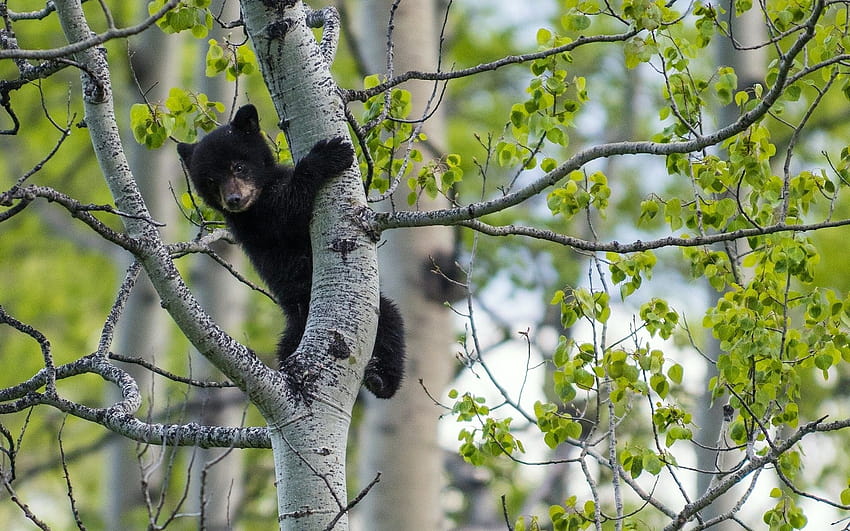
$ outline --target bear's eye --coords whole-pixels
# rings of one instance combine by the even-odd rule
[[[233,165],[233,171],[238,174],[244,173],[247,169],[247,166],[242,162],[235,162]]]

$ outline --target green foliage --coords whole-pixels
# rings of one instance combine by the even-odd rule
[[[491,409],[486,406],[484,397],[476,397],[467,393],[461,396],[456,390],[450,390],[448,397],[454,399],[461,398],[456,401],[452,409],[452,413],[457,416],[458,422],[474,422],[479,426],[472,429],[461,429],[457,439],[461,441],[460,454],[468,462],[477,466],[485,464],[489,459],[504,455],[511,456],[518,452],[525,453],[522,442],[514,436],[511,430],[512,418],[497,419],[490,416]]]
[[[369,180],[370,188],[382,193],[387,191],[392,181],[408,175],[412,170],[411,162],[423,162],[421,152],[413,147],[413,143],[425,140],[425,135],[415,132],[413,123],[406,120],[412,109],[411,95],[408,90],[395,89],[390,92],[389,97],[379,94],[367,100],[364,104],[363,122],[370,124],[365,138],[367,148],[373,160],[373,166],[371,174],[367,163],[361,158],[361,173]],[[408,197],[408,203],[412,205],[423,191],[430,197],[435,197],[463,173],[457,167],[458,155],[447,157],[446,166],[433,162],[423,166],[415,177],[409,178],[407,182],[411,191]],[[379,84],[382,80],[378,75],[371,75],[364,78],[364,88],[371,88]]]
[[[215,113],[224,112],[224,103],[209,101],[205,94],[196,94],[177,88],[172,88],[164,104],[136,104],[131,107],[130,118],[134,137],[136,141],[150,149],[160,148],[170,136],[182,142],[194,142],[197,138],[198,130],[209,132],[217,126]]]
[[[206,76],[213,77],[224,72],[228,81],[234,81],[240,76],[245,76],[250,75],[258,71],[257,59],[253,51],[247,46],[235,46],[229,43],[223,47],[214,39],[210,39],[208,42],[209,47],[206,56]]]
[[[592,523],[598,519],[598,514],[596,506],[594,502],[589,500],[580,507],[577,507],[577,497],[572,496],[565,501],[563,505],[554,505],[549,507],[549,516],[552,522],[554,530],[561,531],[574,531],[582,529],[588,529]]]
[[[586,318],[605,323],[610,316],[609,295],[604,292],[592,292],[583,288],[571,290],[557,290],[551,304],[561,304],[561,322],[564,328],[569,328],[580,318]]]
[[[751,416],[758,418],[769,413],[773,425],[797,426],[799,408],[804,397],[801,381],[803,370],[815,368],[821,371],[824,379],[829,377],[829,369],[841,361],[850,359],[850,339],[846,326],[848,298],[842,299],[831,290],[813,286],[813,269],[817,262],[818,252],[807,239],[790,235],[754,238],[755,249],[744,262],[753,268],[753,280],[744,286],[734,286],[721,297],[716,306],[707,310],[704,322],[719,340],[723,353],[717,362],[718,376],[712,380],[711,387],[716,395],[731,393],[731,405],[743,409],[741,414],[748,433],[738,432],[739,439],[751,433]]]
[[[669,308],[667,301],[659,298],[654,298],[641,306],[639,314],[648,332],[653,336],[657,335],[664,339],[669,339],[678,323],[679,317],[677,313]]]
[[[661,0],[625,0],[622,5],[622,13],[627,20],[632,20],[637,28],[652,30],[657,29],[663,25],[671,23],[681,16],[679,13],[669,8],[666,3]]]
[[[500,167],[520,166],[528,170],[541,165],[546,172],[554,169],[554,159],[539,156],[544,147],[564,148],[570,144],[569,130],[575,127],[575,118],[590,97],[586,87],[587,80],[581,76],[571,76],[567,68],[572,61],[570,53],[561,53],[531,62],[530,69],[532,76],[525,90],[527,96],[525,100],[515,103],[511,106],[505,133],[494,146],[495,160]],[[541,49],[563,46],[573,41],[570,37],[560,36],[547,29],[540,29],[537,34],[537,42]],[[604,201],[605,176],[600,173],[592,176],[591,181],[600,189],[597,201]],[[587,23],[585,15],[576,15],[564,21],[567,26],[584,27]]]
[[[800,508],[796,506],[793,498],[789,496],[784,496],[780,490],[775,488],[771,492],[771,496],[780,499],[775,506],[764,514],[763,521],[771,531],[789,531],[806,527],[808,520]]]
[[[692,414],[677,406],[662,406],[659,402],[652,416],[653,423],[658,432],[665,435],[665,446],[671,447],[679,440],[692,440],[693,431],[687,426],[692,425]],[[659,373],[652,376],[654,383],[652,387],[662,398],[666,396],[666,389],[669,389],[669,385],[663,375]],[[668,369],[668,377],[677,384],[681,384],[682,366],[677,364]],[[664,387],[664,393],[658,387]]]
[[[554,404],[537,401],[534,406],[534,410],[539,429],[544,435],[544,442],[551,448],[555,448],[561,444],[570,440],[578,440],[582,432],[581,424],[576,420],[571,417],[560,412]]]
[[[611,281],[617,284],[621,284],[620,291],[621,297],[624,299],[636,291],[641,285],[644,278],[648,280],[651,278],[653,269],[656,263],[656,257],[651,251],[647,251],[627,256],[622,256],[615,253],[607,253],[607,259],[609,262],[609,270],[611,274]]]
[[[547,198],[547,203],[553,214],[559,214],[567,220],[571,220],[578,214],[592,208],[604,217],[611,191],[608,185],[606,176],[600,172],[595,172],[589,176],[580,171],[574,171],[569,175],[569,179],[563,186],[552,191]]]
[[[691,247],[682,249],[683,255],[688,262],[690,269],[689,271],[692,278],[705,278],[715,290],[721,291],[735,282],[734,274],[731,263],[728,256],[725,252],[717,251],[701,247]]]
[[[729,67],[722,67],[717,71],[716,81],[714,84],[714,88],[719,101],[726,106],[733,101],[733,96],[736,92],[738,84],[737,76],[733,68]]]
[[[256,58],[252,50],[246,45],[235,45],[227,41],[223,47],[216,39],[209,39],[206,60],[206,75],[211,78],[223,72],[229,81],[235,81],[239,76],[252,74],[258,71],[258,66]],[[166,33],[178,33],[189,29],[193,36],[198,39],[206,38],[213,24],[213,16],[209,9],[211,0],[182,0],[178,5],[166,13],[156,24]],[[158,12],[166,4],[168,0],[154,0],[148,3],[148,10],[150,14]]]
[[[523,515],[514,523],[514,529],[517,531],[539,531],[541,528],[539,524],[539,518],[536,516],[530,516],[527,524],[526,519]]]
[[[661,471],[664,464],[658,454],[648,449],[630,445],[627,445],[620,454],[619,459],[625,470],[628,471],[632,478],[639,478],[644,471],[656,477]]]
[[[505,107],[505,127],[487,152],[500,168],[554,172],[575,154],[586,155],[584,133],[600,144],[611,139],[585,131],[606,111],[610,115],[602,128],[615,127],[621,112],[648,118],[634,140],[650,139],[662,147],[671,142],[695,142],[763,106],[784,75],[791,76],[767,114],[742,126],[736,134],[707,148],[643,158],[635,164],[637,181],[630,195],[621,159],[605,159],[605,164],[573,166],[548,183],[546,207],[562,233],[589,255],[588,283],[554,291],[551,302],[558,307],[564,333],[546,360],[548,392],[529,412],[548,449],[568,447],[606,464],[604,474],[586,474],[589,482],[621,473],[633,478],[680,476],[677,457],[690,450],[698,432],[695,363],[702,363],[706,343],[696,322],[717,339],[716,375],[707,382],[714,402],[729,403],[733,412],[726,440],[730,454],[746,462],[752,455],[771,456],[776,444],[811,420],[841,406],[850,352],[850,295],[827,284],[843,274],[844,243],[837,235],[827,247],[818,242],[835,233],[783,230],[787,227],[847,218],[843,204],[850,181],[850,150],[844,145],[848,127],[835,121],[850,99],[850,82],[833,61],[848,50],[846,10],[830,9],[813,27],[806,50],[789,63],[777,54],[787,54],[816,3],[770,2],[763,8],[775,31],[789,33],[771,44],[764,77],[755,84],[732,64],[719,64],[706,53],[708,44],[729,40],[729,18],[754,9],[748,0],[734,2],[731,15],[722,7],[698,2],[681,14],[662,1],[634,0],[616,7],[591,1],[564,0],[554,23],[535,32],[538,49],[549,49],[595,35],[614,33],[606,23],[625,20],[638,32],[618,43],[621,66],[639,71],[640,91],[652,93],[653,105],[646,114],[611,103],[603,112],[586,106],[602,104],[601,93],[616,90],[616,75],[597,65],[602,61],[585,46],[533,62],[524,95]],[[553,529],[583,529],[620,509],[583,491],[548,511]],[[759,514],[770,529],[798,529],[809,523],[796,495],[777,489]],[[801,447],[794,446],[773,458],[772,465],[799,488],[816,483]],[[615,238],[637,226],[645,231],[632,240],[640,250],[640,238],[658,238],[646,250],[683,243],[676,254],[650,250],[622,253]],[[681,289],[697,292],[703,282],[712,287],[717,297],[704,309],[688,294],[657,284],[671,278],[671,270],[682,275]],[[623,528],[662,528],[644,521],[622,508]],[[517,519],[517,529],[543,528],[542,515]],[[826,497],[850,506],[850,487]],[[605,461],[610,448],[601,449],[603,439],[616,449],[616,465]],[[846,480],[845,468],[821,472]],[[730,235],[721,243],[705,244],[719,234]],[[652,514],[636,502],[635,512]]]
[[[653,40],[649,39],[645,39],[639,36],[636,36],[626,41],[624,48],[625,64],[628,68],[634,68],[642,63],[646,63],[656,55],[658,50]]]
[[[450,154],[441,162],[431,161],[421,166],[416,177],[408,177],[408,186],[412,190],[408,196],[408,204],[413,205],[419,196],[418,192],[423,191],[432,199],[440,195],[447,196],[454,185],[462,181],[464,168],[460,165],[461,159],[460,155]],[[418,161],[422,158],[417,151],[416,157],[411,159]]]
[[[177,6],[169,11],[156,23],[165,33],[177,33],[189,29],[196,38],[205,38],[213,23],[213,17],[209,10],[210,0],[182,0]],[[154,0],[148,3],[148,10],[150,14],[154,14],[163,8],[168,0]]]
[[[842,490],[840,496],[840,503],[844,505],[850,505],[850,487],[849,487]]]

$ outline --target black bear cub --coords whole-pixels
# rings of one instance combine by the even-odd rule
[[[279,302],[286,317],[286,326],[278,346],[278,358],[283,370],[286,358],[296,350],[306,327],[311,285],[312,260],[309,226],[317,190],[325,183],[350,167],[354,159],[352,147],[341,138],[319,141],[294,168],[277,164],[270,148],[260,130],[256,107],[246,104],[239,109],[231,122],[211,132],[196,144],[179,143],[178,152],[187,170],[196,193],[211,207],[222,213],[232,233]],[[391,301],[381,295],[377,337],[373,353],[366,369],[364,384],[378,398],[390,398],[400,387],[403,374],[404,354],[403,322],[399,311]]]

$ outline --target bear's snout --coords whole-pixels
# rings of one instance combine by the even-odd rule
[[[233,177],[225,181],[220,188],[221,203],[223,208],[228,211],[237,213],[245,211],[252,206],[258,194],[258,190],[255,184],[249,181]]]

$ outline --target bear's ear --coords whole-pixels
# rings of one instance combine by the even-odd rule
[[[248,104],[241,107],[236,113],[231,123],[234,129],[245,134],[255,134],[259,133],[259,122],[257,110],[252,104]]]
[[[191,158],[197,144],[190,144],[180,142],[177,146],[177,151],[185,166],[188,168],[190,167]]]

